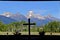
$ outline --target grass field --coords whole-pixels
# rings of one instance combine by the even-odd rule
[[[31,35],[39,35],[39,32],[31,32]],[[28,35],[28,32],[20,32],[22,36],[23,35]],[[0,32],[0,35],[7,35],[7,32]],[[8,32],[8,35],[13,35],[14,32]],[[60,35],[60,33],[52,33],[52,35]],[[50,33],[48,32],[46,32],[45,35],[50,35]]]

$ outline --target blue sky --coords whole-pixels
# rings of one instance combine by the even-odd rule
[[[52,16],[57,17],[55,18],[60,18],[60,1],[0,1],[0,14],[1,14],[5,12],[10,12],[15,14],[15,13],[19,12],[20,14],[27,15],[28,11],[32,10],[33,11],[35,12],[33,13],[39,14],[43,16],[45,16],[49,14]]]

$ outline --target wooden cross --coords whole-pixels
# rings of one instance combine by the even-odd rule
[[[30,25],[35,25],[35,23],[30,23],[30,17],[28,20],[28,23],[22,25],[28,25],[29,27],[28,26],[29,32],[29,36],[30,34]]]

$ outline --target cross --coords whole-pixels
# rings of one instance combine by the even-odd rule
[[[22,25],[28,25],[29,27],[28,26],[29,32],[29,36],[30,34],[30,25],[35,25],[35,23],[30,23],[30,17],[28,20],[28,23]]]

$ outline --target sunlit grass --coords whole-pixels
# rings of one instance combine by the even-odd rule
[[[39,35],[39,32],[31,32],[31,35]],[[23,35],[28,35],[28,32],[20,32],[22,36]],[[0,32],[0,35],[7,35],[7,32]],[[8,32],[8,35],[13,35],[14,32]],[[60,35],[60,33],[52,33],[52,35]],[[50,35],[50,32],[46,32],[45,35]]]

